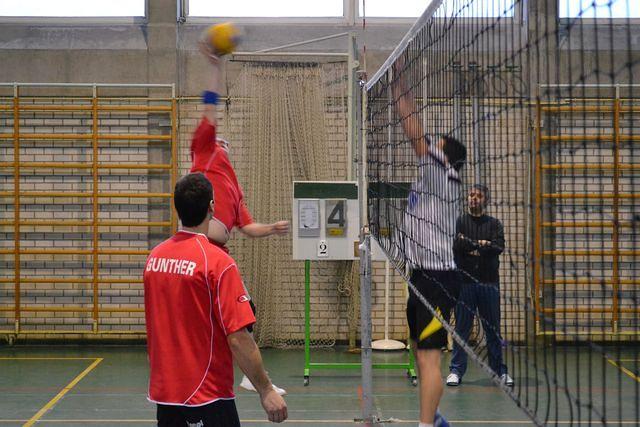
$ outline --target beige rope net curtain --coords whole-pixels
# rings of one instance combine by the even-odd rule
[[[249,208],[256,221],[265,223],[292,218],[292,181],[297,180],[345,180],[347,175],[347,84],[346,63],[289,62],[253,61],[242,62],[239,74],[228,76],[229,96],[224,128],[241,144],[232,148],[232,154]],[[257,306],[256,341],[262,346],[289,346],[302,345],[304,338],[304,263],[292,260],[291,235],[260,239],[234,238],[231,247],[231,253],[237,261],[246,284]],[[343,280],[352,268],[351,263],[337,262],[312,263],[311,337],[313,345],[332,346],[336,340],[346,340],[349,332],[349,313],[353,312],[351,280]]]

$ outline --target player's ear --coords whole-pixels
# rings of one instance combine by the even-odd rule
[[[212,218],[215,212],[214,205],[214,200],[211,200],[209,206],[209,212],[211,216]]]

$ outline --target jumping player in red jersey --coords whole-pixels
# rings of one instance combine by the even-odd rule
[[[155,247],[147,259],[144,274],[145,311],[150,369],[148,400],[157,404],[158,426],[174,426],[231,427],[240,426],[233,393],[233,359],[256,386],[264,409],[272,422],[283,422],[287,417],[287,405],[274,389],[263,367],[260,351],[246,328],[256,321],[235,262],[228,254],[210,242],[206,235],[214,210],[212,186],[205,176],[198,173],[185,176],[175,185],[174,204],[183,227],[174,236]]]
[[[200,50],[209,61],[212,67],[208,89],[203,93],[204,115],[192,138],[191,149],[192,165],[191,172],[202,172],[213,185],[217,208],[207,234],[211,242],[219,246],[228,253],[226,244],[230,237],[231,230],[236,227],[244,234],[250,237],[264,237],[276,234],[280,236],[289,232],[289,221],[280,221],[270,224],[255,223],[244,201],[244,196],[233,167],[228,156],[228,143],[224,140],[216,137],[217,109],[218,96],[221,86],[221,77],[220,60],[205,43],[200,42]],[[239,385],[248,390],[255,391],[257,390],[245,375]],[[287,394],[285,390],[274,385],[274,389],[281,395]],[[253,302],[250,303],[254,309]]]

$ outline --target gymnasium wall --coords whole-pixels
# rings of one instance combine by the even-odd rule
[[[205,24],[176,24],[174,0],[148,1],[149,19],[145,24],[63,23],[6,23],[0,26],[0,82],[41,82],[175,83],[179,102],[179,170],[183,173],[189,169],[188,142],[201,114],[197,97],[206,79],[207,65],[195,49],[197,37]],[[360,25],[326,24],[286,24],[246,25],[243,50],[252,51],[346,31],[355,31],[360,45],[367,44],[367,74],[372,75],[410,27],[411,23],[385,24],[370,21],[365,32]],[[91,304],[88,284],[40,283],[23,286],[25,304],[84,305]],[[56,312],[24,312],[24,327],[31,329],[74,329],[87,334],[69,336],[91,338],[91,313]],[[84,248],[87,244],[86,229],[53,227],[27,231],[24,237],[25,247]],[[45,171],[26,175],[22,189],[45,191],[80,191],[88,189],[84,173]],[[86,217],[88,206],[76,197],[24,205],[24,217],[36,219]],[[33,256],[23,273],[37,275],[84,274],[91,269],[84,256],[56,256],[54,260]],[[154,229],[149,232],[128,227],[101,234],[105,247],[148,249],[167,235],[166,229]],[[138,200],[115,200],[105,210],[105,219],[156,220],[169,215],[160,202],[150,205]],[[57,143],[45,148],[27,142],[22,160],[87,161],[87,151],[82,144]],[[86,116],[70,115],[53,117],[23,117],[24,130],[36,132],[86,131],[88,125]],[[167,181],[154,175],[152,180],[143,174],[114,174],[100,182],[111,191],[155,191],[169,188]],[[142,308],[140,284],[113,283],[100,288],[100,302],[116,308]],[[220,133],[232,141],[232,154],[240,182],[246,182],[252,168],[244,159],[245,142],[236,138],[240,134],[239,125],[224,110],[220,112]],[[107,118],[100,124],[106,132],[167,132],[166,123],[151,117],[135,116]],[[569,66],[577,50],[588,56],[593,54],[559,32],[562,61],[558,76],[529,75],[530,88],[539,80],[551,82],[575,79],[577,71]],[[406,335],[404,312],[406,291],[398,274],[391,270],[391,338],[403,339]],[[314,264],[312,281],[322,290],[313,302],[320,320],[323,304],[336,304],[336,272]],[[374,263],[373,315],[374,339],[382,337],[384,268],[383,263]],[[144,147],[117,147],[104,155],[106,160],[146,163],[152,158],[167,158],[163,150],[152,152]],[[128,255],[114,258],[101,266],[105,275],[131,278],[141,270],[143,257]],[[104,329],[143,331],[142,314],[114,312],[104,316]],[[347,46],[344,38],[320,43],[300,50],[344,52]],[[539,20],[555,20],[555,0],[531,3],[531,12],[538,6],[543,12]],[[343,151],[345,130],[336,121],[329,130],[335,141],[336,157]],[[4,281],[0,286],[0,305],[7,306],[13,302],[13,283]],[[11,277],[14,269],[11,258],[3,254],[0,258],[0,278]],[[303,266],[301,262],[299,270],[283,272],[283,279],[303,286]],[[10,248],[14,242],[11,227],[0,229],[0,248]],[[14,313],[3,310],[0,314],[0,330],[12,330]],[[299,294],[291,294],[291,318],[303,318]],[[0,144],[0,159],[12,161],[11,141],[3,140]],[[0,191],[11,189],[13,176],[5,169],[0,174]],[[0,201],[0,218],[12,219],[12,204],[5,200]],[[293,338],[302,339],[302,323],[291,322],[289,332]],[[337,326],[339,339],[347,340],[346,320],[342,314]],[[613,68],[624,65],[628,59],[613,51],[610,62]],[[604,42],[616,46],[616,40],[626,40],[626,35],[613,31]],[[0,120],[0,133],[11,132],[12,122],[4,115]],[[514,273],[510,263],[503,257],[503,278]],[[507,237],[507,241],[523,241],[523,225],[518,223],[518,237]],[[513,281],[519,286],[526,286],[526,276],[520,275]],[[526,169],[515,178],[521,183],[527,182]],[[532,130],[533,123],[522,123],[517,130]],[[532,141],[523,132],[518,147]],[[508,233],[515,233],[515,220],[505,226]],[[536,21],[528,22],[529,35],[535,33]],[[589,305],[589,298],[575,300],[576,304]],[[348,159],[336,158],[345,171]],[[633,37],[632,44],[640,50],[639,40]],[[532,58],[531,70],[535,70],[536,58]],[[587,76],[590,82],[598,81],[596,76]],[[334,329],[333,318],[325,323]],[[112,335],[126,339],[134,335]],[[519,264],[516,271],[526,271]]]

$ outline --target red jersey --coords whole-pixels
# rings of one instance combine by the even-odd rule
[[[179,232],[154,248],[147,259],[144,272],[144,293],[148,351],[150,366],[150,377],[148,399],[154,403],[187,406],[200,406],[222,399],[234,399],[232,356],[226,336],[256,322],[247,295],[234,260],[219,248],[209,242],[206,235],[184,231]]]
[[[215,204],[214,217],[219,220],[230,233],[234,226],[241,228],[254,222],[245,204],[242,191],[233,168],[225,151],[219,147],[216,141],[216,128],[204,116],[193,136],[191,146],[192,167],[191,172],[201,172],[206,176],[213,186]]]

